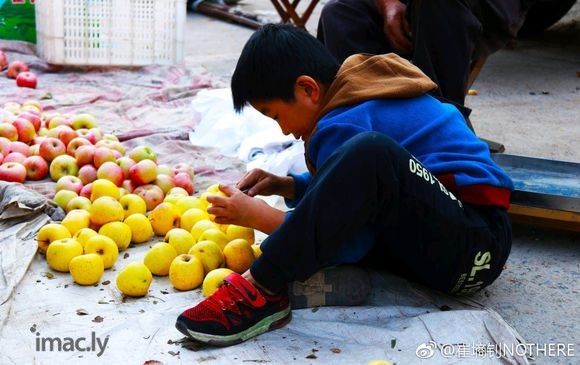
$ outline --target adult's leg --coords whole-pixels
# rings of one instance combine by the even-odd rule
[[[318,270],[334,263],[337,254],[363,227],[374,226],[378,235],[375,247],[381,247],[385,266],[399,265],[404,274],[439,289],[460,292],[464,285],[484,282],[478,288],[491,283],[499,274],[509,252],[510,242],[509,229],[490,232],[489,223],[479,211],[459,202],[413,157],[392,139],[382,134],[370,132],[354,137],[337,150],[315,175],[303,198],[283,224],[262,243],[262,256],[255,261],[251,268],[252,275],[260,284],[273,291],[283,290],[287,283],[297,280],[305,280]],[[469,272],[458,287],[457,283],[463,272]],[[474,262],[484,266],[473,271]]]
[[[482,37],[483,27],[477,15],[479,11],[470,7],[469,1],[461,0],[410,0],[407,9],[407,15],[412,29],[413,47],[412,61],[417,66],[440,87],[432,93],[462,105],[464,103],[470,66],[476,45]]]
[[[374,0],[331,0],[323,7],[319,20],[317,37],[341,64],[349,56],[357,53],[384,54],[392,51],[383,31],[383,20],[378,11]]]

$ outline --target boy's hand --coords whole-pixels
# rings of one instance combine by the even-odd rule
[[[236,188],[246,192],[246,194],[252,197],[258,195],[270,196],[271,195],[279,195],[289,199],[293,199],[294,193],[294,182],[292,177],[288,176],[278,176],[260,169],[253,169],[245,174],[236,185]]]
[[[273,208],[263,201],[249,196],[232,186],[220,185],[219,189],[229,197],[225,197],[214,195],[208,195],[207,200],[212,206],[208,207],[207,212],[211,214],[215,215],[215,222],[221,224],[233,224],[257,229],[268,234],[272,233],[285,220],[285,214],[283,211]]]

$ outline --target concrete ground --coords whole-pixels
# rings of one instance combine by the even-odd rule
[[[519,40],[515,48],[500,51],[489,58],[473,87],[479,95],[468,97],[467,105],[473,109],[472,119],[477,133],[481,136],[502,142],[506,147],[506,153],[544,158],[580,162],[580,38],[580,3],[577,2],[567,16],[541,36]],[[530,343],[542,345],[558,343],[573,344],[576,358],[559,358],[538,357],[536,364],[579,364],[580,351],[580,234],[525,226],[515,226],[513,247],[506,271],[491,287],[476,295],[474,299],[494,309]],[[241,26],[189,12],[187,21],[186,40],[186,63],[201,65],[228,84],[240,51],[253,30]],[[261,15],[273,21],[279,21],[269,0],[256,0],[240,4],[241,9]],[[320,3],[307,24],[308,30],[314,34],[321,7]]]

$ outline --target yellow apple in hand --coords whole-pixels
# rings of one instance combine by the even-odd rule
[[[250,244],[254,244],[255,240],[255,233],[253,228],[246,227],[234,225],[229,225],[226,231],[226,235],[229,241],[240,238],[244,239],[250,243]]]
[[[80,285],[93,285],[98,283],[104,271],[104,264],[100,255],[93,253],[73,257],[69,264],[69,270],[74,281]]]
[[[95,253],[100,255],[103,261],[104,267],[106,270],[112,267],[116,261],[118,256],[118,248],[116,243],[110,238],[106,236],[101,235],[97,235],[92,237],[86,242],[84,252],[88,254],[89,253]]]
[[[134,297],[141,297],[147,295],[152,279],[152,275],[149,269],[142,262],[131,262],[119,273],[116,279],[116,283],[118,288],[124,295]]]
[[[93,203],[90,208],[90,220],[92,224],[99,227],[107,223],[117,221],[122,221],[124,218],[124,210],[121,204],[115,199],[111,197],[107,196],[102,196],[93,201]]]
[[[71,234],[66,227],[60,224],[51,223],[43,226],[39,231],[37,235],[37,240],[38,248],[41,253],[45,253],[51,242],[62,239],[67,238],[71,238]]]
[[[212,241],[207,240],[201,241],[192,246],[188,253],[193,255],[201,261],[203,265],[205,273],[208,273],[213,270],[220,267],[224,264],[224,256],[221,249],[218,244]]]
[[[169,279],[175,289],[184,291],[193,289],[201,285],[203,281],[205,272],[204,271],[203,265],[195,256],[187,254],[180,254],[171,262],[169,273]]]
[[[250,244],[246,240],[242,239],[235,239],[227,244],[223,250],[225,261],[225,266],[230,269],[240,274],[244,272],[249,269],[255,258],[254,256],[254,252]]]
[[[179,228],[175,228],[168,231],[164,238],[164,241],[174,247],[178,255],[188,253],[189,249],[195,244],[195,240],[191,234],[187,231],[183,229]]]
[[[180,215],[179,211],[174,204],[163,202],[154,208],[150,213],[148,217],[151,223],[153,230],[156,235],[164,236],[167,232],[174,228],[180,227]]]
[[[198,241],[209,240],[214,242],[218,244],[222,250],[223,250],[226,245],[227,245],[229,241],[226,236],[222,231],[217,228],[211,228],[206,230],[205,230],[199,237]]]
[[[76,209],[70,211],[65,217],[62,221],[61,224],[67,228],[70,233],[74,236],[80,229],[84,228],[88,228],[90,224],[90,213],[85,210]]]
[[[83,254],[83,248],[79,242],[72,238],[66,238],[54,241],[49,245],[46,254],[47,263],[49,267],[56,271],[63,272],[69,272],[69,262],[75,257]]]
[[[174,247],[167,243],[163,242],[158,242],[152,246],[152,247],[147,253],[144,258],[144,263],[149,269],[153,275],[160,276],[167,276],[169,273],[170,265],[177,255],[177,253],[174,248]]]
[[[208,298],[212,294],[223,284],[223,280],[229,275],[234,272],[232,270],[225,268],[220,268],[213,270],[208,273],[203,281],[202,288],[203,295]]]
[[[131,230],[131,239],[133,243],[142,243],[148,241],[154,234],[151,224],[148,218],[144,214],[136,213],[131,215],[124,220],[124,223],[128,225]]]
[[[78,231],[77,231],[73,237],[75,239],[82,245],[84,250],[85,245],[89,238],[90,238],[99,234],[94,230],[90,228],[83,228]]]
[[[102,235],[106,236],[112,239],[117,245],[119,250],[123,250],[127,248],[131,242],[132,234],[131,228],[125,223],[121,222],[110,222],[101,226],[98,233]]]

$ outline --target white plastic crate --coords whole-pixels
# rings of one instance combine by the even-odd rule
[[[40,56],[49,63],[63,65],[85,65],[138,66],[152,64],[173,64],[182,62],[186,8],[186,0],[35,0],[37,40],[37,50]]]

